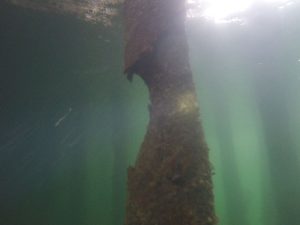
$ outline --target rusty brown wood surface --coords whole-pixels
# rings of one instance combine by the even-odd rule
[[[185,17],[184,0],[126,0],[125,5],[125,73],[131,78],[133,74],[139,75],[145,82],[149,90],[150,102],[149,109],[150,119],[145,137],[135,164],[128,169],[128,193],[126,217],[125,225],[213,225],[217,223],[214,211],[212,176],[212,169],[208,157],[208,148],[206,144],[200,120],[196,94],[188,57],[188,47],[184,27]]]

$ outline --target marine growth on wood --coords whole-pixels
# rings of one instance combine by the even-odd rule
[[[216,219],[214,211],[214,205],[212,179],[212,169],[208,157],[208,148],[205,141],[202,127],[199,118],[199,112],[194,84],[188,58],[188,47],[184,29],[185,15],[185,6],[183,0],[126,0],[124,8],[125,26],[125,66],[124,70],[130,81],[135,73],[143,79],[149,90],[150,102],[149,108],[150,120],[135,166],[128,168],[128,194],[125,225],[216,225]]]

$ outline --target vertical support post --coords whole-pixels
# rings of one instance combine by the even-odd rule
[[[149,90],[150,102],[149,108],[150,118],[147,131],[136,162],[135,166],[128,169],[128,194],[125,225],[213,225],[217,223],[214,211],[212,184],[212,171],[208,156],[208,148],[205,141],[202,127],[199,118],[199,113],[195,88],[189,63],[188,48],[185,30],[185,0],[125,0],[125,72],[130,80],[134,74],[139,75],[145,82]]]

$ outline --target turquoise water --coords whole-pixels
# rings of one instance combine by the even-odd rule
[[[145,132],[148,119],[148,94],[143,82],[137,77],[130,84],[122,73],[122,27],[117,23],[112,29],[86,23],[68,16],[44,14],[16,8],[0,4],[0,115],[0,225],[118,225],[123,224],[126,187],[126,167],[133,164]],[[216,24],[200,19],[191,20],[186,24],[190,48],[190,59],[198,92],[202,118],[215,172],[214,177],[216,208],[221,225],[299,225],[300,197],[300,144],[299,140],[300,128],[300,49],[299,2],[285,11],[268,8],[256,9],[246,17],[248,22],[244,24]]]

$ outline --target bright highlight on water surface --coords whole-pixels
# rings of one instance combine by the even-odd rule
[[[191,18],[202,17],[208,20],[213,21],[216,23],[224,23],[241,22],[238,16],[250,9],[255,4],[265,4],[282,9],[293,4],[295,2],[292,0],[187,0],[188,8],[189,8],[188,13],[188,17]]]

